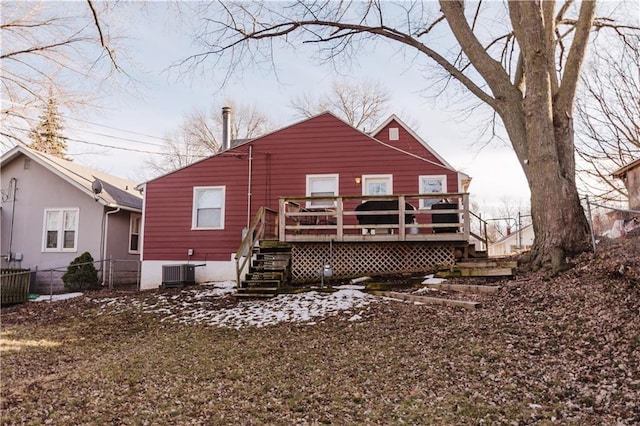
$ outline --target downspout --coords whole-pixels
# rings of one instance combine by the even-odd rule
[[[247,229],[249,228],[251,221],[251,210],[252,188],[252,145],[249,145],[248,169],[248,190],[247,213]]]
[[[13,233],[15,213],[16,198],[17,184],[17,180],[14,176],[10,180],[10,186],[13,185],[12,207],[11,220],[10,227],[9,242],[7,258],[7,262],[11,261],[13,256],[12,251],[12,245]]]
[[[108,215],[117,213],[122,209],[119,207],[114,210],[108,211],[104,214],[105,220],[104,219],[103,237],[103,245],[101,257],[102,261],[102,286],[104,286],[106,281],[105,264],[104,264],[107,251],[108,235]]]

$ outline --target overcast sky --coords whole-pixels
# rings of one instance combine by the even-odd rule
[[[130,77],[126,90],[113,90],[101,96],[99,101],[105,106],[98,112],[86,112],[66,117],[65,126],[68,137],[101,145],[97,146],[84,143],[69,143],[69,154],[80,163],[139,182],[143,179],[143,165],[150,152],[157,152],[165,133],[178,127],[185,114],[195,109],[210,111],[213,104],[219,104],[221,99],[230,98],[242,104],[255,106],[282,127],[300,120],[288,106],[291,98],[305,93],[326,91],[337,76],[336,70],[329,66],[320,66],[307,56],[304,49],[294,52],[288,50],[276,51],[278,75],[264,69],[250,68],[237,73],[221,90],[219,80],[209,74],[193,73],[183,74],[170,69],[171,65],[195,51],[185,30],[185,22],[194,22],[185,15],[178,16],[172,4],[163,2],[149,3],[142,9],[136,3],[118,3],[118,25],[125,30],[126,39],[119,41],[120,52],[128,57],[126,71]],[[506,143],[497,141],[482,149],[484,141],[477,130],[486,124],[487,114],[464,119],[458,108],[457,99],[450,94],[434,99],[428,88],[433,84],[426,76],[425,63],[411,62],[394,49],[379,43],[375,49],[353,63],[351,69],[341,69],[346,79],[367,79],[378,81],[389,90],[391,97],[390,111],[407,123],[416,124],[416,132],[451,164],[473,178],[470,190],[474,201],[482,205],[502,205],[506,199],[512,204],[528,205],[529,191],[515,155]],[[62,7],[81,6],[77,3],[67,3]]]

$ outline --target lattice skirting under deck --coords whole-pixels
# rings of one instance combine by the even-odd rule
[[[419,242],[387,242],[365,243],[331,243],[292,243],[292,279],[294,283],[301,283],[318,281],[323,265],[332,264],[332,279],[349,278],[366,275],[378,275],[429,271],[436,265],[452,266],[455,260],[454,253],[456,245],[439,244]]]

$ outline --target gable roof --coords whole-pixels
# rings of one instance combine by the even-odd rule
[[[37,151],[23,145],[18,145],[2,155],[0,162],[0,168],[22,155],[26,156],[95,200],[105,206],[112,207],[117,207],[127,210],[138,212],[142,212],[142,196],[135,188],[135,184],[130,181],[111,175],[47,154]],[[96,194],[93,189],[94,182],[99,182],[102,191]]]
[[[452,171],[454,171],[462,175],[466,178],[469,178],[469,176],[462,172],[457,170],[452,166],[442,157],[424,140],[413,130],[397,116],[393,113],[388,119],[384,121],[381,125],[370,134],[375,139],[381,131],[388,125],[393,121],[395,121],[416,140],[425,147],[425,149],[441,162],[444,167]]]
[[[391,115],[375,132],[369,133],[363,131],[353,126],[332,112],[327,110],[311,117],[307,117],[264,134],[250,139],[238,140],[238,144],[233,144],[230,148],[224,151],[220,151],[207,157],[177,169],[151,179],[138,185],[141,190],[146,184],[192,166],[201,162],[206,161],[214,157],[232,154],[234,150],[247,144],[253,142],[258,142],[262,139],[285,130],[325,115],[330,116],[368,138],[372,141],[407,155],[458,173],[462,179],[471,179],[468,175],[454,168],[447,162],[410,128],[395,115]],[[375,137],[392,120],[397,121],[403,128],[432,154],[441,164],[435,162],[422,156],[409,152],[380,140]]]
[[[624,175],[630,170],[636,167],[640,166],[640,158],[634,160],[620,168],[612,173],[612,177],[617,178],[623,178]]]

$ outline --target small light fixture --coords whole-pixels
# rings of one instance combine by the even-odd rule
[[[356,177],[355,180],[355,182],[358,186],[361,182],[361,178],[360,177]]]

